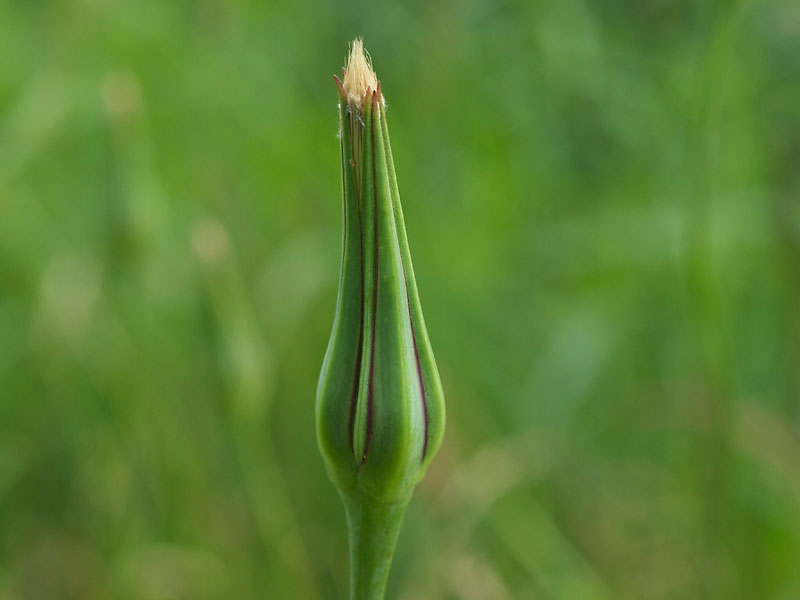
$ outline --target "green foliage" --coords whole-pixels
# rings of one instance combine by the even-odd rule
[[[793,0],[731,1],[376,3],[357,8],[319,2],[8,1],[0,3],[0,375],[0,599],[342,598],[348,590],[344,516],[317,452],[314,427],[314,389],[333,317],[341,246],[341,199],[334,83],[349,39],[362,34],[379,68],[392,122],[392,141],[418,285],[448,404],[448,435],[410,504],[389,582],[388,598],[792,599],[800,596],[800,476],[797,469],[800,385],[800,170],[800,6]]]

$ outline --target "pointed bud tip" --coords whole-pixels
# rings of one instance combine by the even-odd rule
[[[378,82],[368,54],[364,49],[363,42],[360,38],[356,38],[351,44],[346,66],[343,72],[343,87],[349,108],[363,111],[364,102],[368,94],[378,89]]]
[[[335,75],[333,75],[337,89],[340,95],[343,99],[346,98],[346,94],[343,87],[342,81]]]

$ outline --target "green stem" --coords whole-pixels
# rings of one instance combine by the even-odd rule
[[[349,532],[350,554],[350,600],[382,600],[395,548],[406,509],[410,498],[400,502],[386,504],[378,503],[362,494],[342,494],[345,507]]]

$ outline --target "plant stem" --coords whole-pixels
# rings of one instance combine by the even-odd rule
[[[349,530],[350,558],[350,600],[382,600],[394,552],[404,515],[410,498],[396,503],[378,503],[360,493],[346,494],[342,493],[342,497],[344,502]]]

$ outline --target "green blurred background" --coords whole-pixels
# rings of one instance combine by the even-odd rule
[[[390,579],[388,597],[404,600],[446,599],[800,599],[800,3],[796,1],[624,0],[363,2],[219,0],[0,0],[0,599],[331,599],[347,597],[345,513],[317,452],[313,422],[316,380],[332,322],[341,244],[341,198],[335,86],[350,38],[363,34],[388,100],[392,139],[418,283],[448,400],[448,428],[443,448],[410,506]]]

